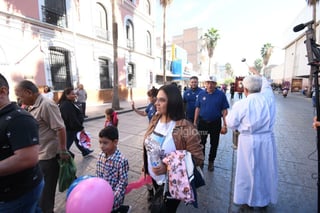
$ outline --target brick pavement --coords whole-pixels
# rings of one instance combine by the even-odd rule
[[[278,150],[279,178],[279,196],[278,203],[274,205],[270,205],[264,212],[278,213],[287,212],[317,212],[317,162],[316,133],[311,127],[313,115],[313,109],[311,103],[311,99],[306,98],[299,94],[290,94],[286,99],[276,93],[277,109],[277,115],[275,127],[275,134]],[[213,213],[237,212],[239,208],[232,203],[233,189],[233,181],[236,158],[236,152],[231,148],[232,142],[232,135],[230,130],[227,135],[222,135],[220,141],[217,156],[215,163],[215,169],[213,173],[209,173],[205,164],[204,172],[207,185],[198,189],[199,199],[199,208],[195,209],[193,206],[186,206],[182,204],[178,207],[178,212]],[[122,109],[119,113],[119,126],[120,136],[119,149],[126,155],[129,160],[130,167],[129,176],[129,182],[139,178],[141,169],[142,144],[142,138],[148,123],[146,118],[129,111],[131,106],[129,102],[121,102]],[[94,175],[95,165],[99,151],[97,140],[98,131],[103,127],[104,122],[103,113],[105,108],[110,107],[110,103],[99,106],[88,106],[88,112],[89,118],[85,123],[86,130],[92,134],[94,152],[90,157],[83,158],[78,150],[77,151],[73,145],[72,150],[76,153],[77,175]],[[132,212],[141,213],[148,212],[148,205],[146,199],[147,195],[146,188],[142,187],[141,189],[131,191],[125,198],[125,203],[133,207]],[[57,192],[56,199],[56,213],[65,213],[65,193],[61,193]],[[145,100],[136,101],[136,106],[141,107],[145,106],[146,102]]]

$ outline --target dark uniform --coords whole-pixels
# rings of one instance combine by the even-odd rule
[[[183,100],[186,105],[186,119],[192,122],[194,121],[195,105],[198,94],[202,91],[204,91],[200,88],[198,87],[195,89],[191,89],[191,88],[186,90],[183,95]]]
[[[215,89],[213,93],[210,94],[206,91],[200,92],[197,99],[195,106],[200,109],[199,116],[198,130],[201,136],[201,142],[203,146],[203,152],[205,156],[205,146],[207,139],[208,134],[210,134],[210,145],[209,160],[209,164],[214,162],[216,156],[219,140],[221,128],[221,123],[222,111],[229,108],[229,104],[227,100],[226,96],[221,90]]]

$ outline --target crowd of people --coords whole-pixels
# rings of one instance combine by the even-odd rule
[[[83,123],[85,116],[85,103],[87,96],[81,83],[77,89],[71,87],[65,88],[58,102],[54,102],[53,94],[48,85],[44,87],[42,94],[37,85],[30,81],[24,80],[18,82],[14,89],[18,102],[12,102],[9,98],[9,85],[7,79],[0,73],[0,146],[0,212],[7,213],[29,212],[34,213],[54,213],[56,190],[60,173],[60,162],[69,160],[76,156],[70,150],[73,142],[85,158],[94,151],[80,144],[78,135],[86,132]],[[101,151],[97,162],[96,175],[106,180],[112,187],[114,195],[113,213],[131,211],[129,206],[123,205],[125,190],[128,183],[128,174],[129,166],[128,161],[117,148],[118,139],[117,114],[113,109],[106,109],[106,124],[99,133],[99,140]],[[79,96],[83,96],[81,100],[79,103]],[[118,174],[121,169],[121,175]]]
[[[147,186],[149,192],[150,212],[176,212],[181,200],[175,197],[169,199],[161,206],[154,207],[153,202],[157,196],[166,194],[165,184],[168,180],[168,165],[161,161],[171,153],[181,149],[191,153],[194,166],[204,169],[206,159],[208,159],[207,170],[212,173],[221,135],[227,132],[227,128],[239,132],[233,202],[239,205],[241,209],[266,208],[269,204],[277,202],[278,171],[277,166],[277,151],[273,128],[275,121],[275,102],[272,89],[267,80],[253,68],[248,68],[252,74],[244,78],[241,84],[245,98],[239,97],[239,101],[235,102],[231,109],[225,93],[217,88],[217,79],[213,76],[205,80],[205,89],[198,87],[198,79],[195,75],[190,78],[190,86],[182,94],[179,88],[173,84],[163,85],[158,89],[154,87],[147,92],[149,103],[145,110],[136,109],[134,101],[132,101],[132,110],[138,114],[148,118],[149,123],[142,142],[143,155],[141,168],[144,175],[151,177],[152,183]],[[77,132],[86,132],[83,123],[85,115],[85,105],[87,94],[82,91],[84,98],[79,106],[76,102],[77,95],[84,85],[79,84],[79,89],[66,88],[56,104],[50,96],[42,95],[35,83],[24,79],[15,86],[15,93],[23,108],[9,101],[9,86],[5,77],[0,74],[0,135],[1,139],[0,172],[0,202],[0,212],[18,212],[22,209],[30,209],[30,212],[53,212],[59,171],[59,165],[58,160],[65,160],[76,157],[69,149],[74,142],[84,157],[91,154],[93,150],[81,146],[77,137]],[[96,176],[104,179],[109,182],[114,192],[113,213],[120,212],[130,212],[131,206],[124,205],[125,191],[128,184],[129,161],[118,148],[119,136],[118,125],[119,121],[117,113],[114,109],[108,107],[105,111],[105,122],[98,134],[101,151],[96,164]],[[315,116],[313,123],[314,128],[320,127],[320,123]],[[210,147],[206,152],[206,145],[209,136]],[[51,92],[45,86],[46,93]]]

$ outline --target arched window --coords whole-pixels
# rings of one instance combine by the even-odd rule
[[[95,29],[95,33],[98,38],[106,40],[109,40],[108,25],[108,20],[107,13],[104,7],[100,3],[96,3],[95,14],[94,23]]]
[[[145,12],[149,15],[151,15],[151,9],[149,0],[145,0]]]
[[[134,32],[133,25],[132,21],[128,19],[126,22],[126,31],[127,47],[130,49],[134,49]]]
[[[148,30],[146,33],[146,53],[150,55],[151,55],[152,51],[151,44],[151,34]]]

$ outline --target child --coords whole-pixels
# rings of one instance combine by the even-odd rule
[[[131,206],[123,205],[125,194],[126,188],[128,184],[128,174],[129,166],[128,161],[121,153],[117,148],[118,140],[119,136],[117,128],[113,126],[107,126],[99,132],[99,141],[100,147],[102,151],[99,156],[96,167],[96,176],[105,179],[110,185],[114,193],[114,201],[112,213],[123,213],[130,212]]]
[[[117,112],[113,110],[115,109],[109,108],[108,107],[105,111],[106,120],[105,123],[104,127],[111,126],[117,127],[118,125],[118,119]]]

